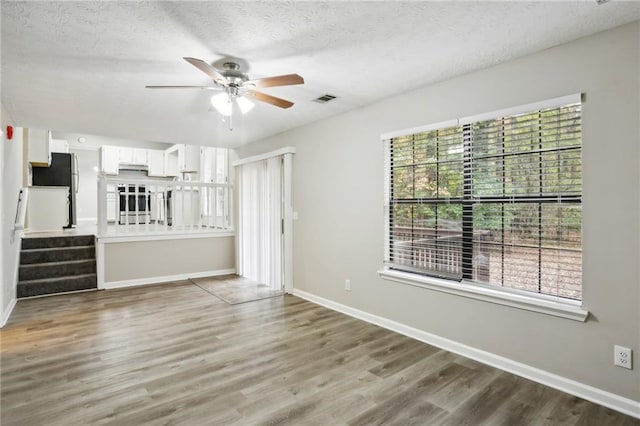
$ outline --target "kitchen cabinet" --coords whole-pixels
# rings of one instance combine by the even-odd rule
[[[101,171],[107,174],[113,175],[117,175],[119,171],[119,165],[120,155],[119,148],[114,146],[109,146],[105,145],[101,147],[100,158],[101,156]]]
[[[184,149],[183,154],[183,158],[181,162],[182,167],[181,170],[182,172],[195,173],[199,173],[200,169],[200,161],[201,147],[193,145],[183,145]]]
[[[196,175],[192,176],[191,180],[196,180],[200,177],[196,176],[200,171],[200,160],[201,148],[200,146],[181,144],[177,144],[165,150],[165,172],[167,176],[177,176],[181,173],[192,173]]]
[[[179,163],[179,149],[178,145],[174,145],[174,146],[165,150],[164,155],[164,171],[166,176],[171,176],[175,177],[179,175],[180,170]]]
[[[68,141],[59,139],[51,139],[50,142],[50,152],[55,153],[53,152],[62,153],[69,153],[69,145]]]
[[[30,128],[28,129],[24,129],[24,136],[27,140],[28,160],[31,165],[37,167],[48,167],[51,163],[51,152],[50,148],[51,132],[47,130],[35,129]]]
[[[128,148],[118,147],[119,157],[119,164],[136,165],[148,165],[148,156],[147,150],[143,149],[135,148]]]
[[[148,167],[148,176],[155,177],[176,177],[181,175],[181,173],[190,173],[190,180],[198,180],[201,167],[201,147],[192,145],[176,144],[166,150],[146,149],[103,145],[101,148],[101,171],[106,174],[113,175],[117,175],[122,165],[144,166]]]
[[[151,149],[147,150],[148,166],[148,176],[154,176],[165,177],[165,155],[164,151],[160,150],[155,150]]]

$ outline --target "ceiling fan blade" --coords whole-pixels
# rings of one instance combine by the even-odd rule
[[[260,79],[252,80],[245,82],[244,85],[252,85],[256,88],[262,88],[280,86],[286,86],[291,85],[304,84],[304,78],[297,74],[287,74],[289,75],[284,75],[264,78]]]
[[[281,108],[288,108],[294,105],[294,103],[281,98],[276,97],[260,92],[258,92],[253,90],[249,90],[245,93],[250,96],[251,96],[257,100],[274,105]]]
[[[211,90],[220,90],[220,88],[211,86],[158,86],[148,85],[144,87],[150,89],[192,89]]]
[[[222,80],[220,81],[226,82],[226,78],[221,74],[217,70],[207,63],[197,58],[183,57],[183,59],[191,64],[206,74],[215,81]]]

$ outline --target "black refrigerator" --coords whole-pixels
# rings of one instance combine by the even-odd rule
[[[51,163],[49,167],[33,167],[32,172],[32,186],[62,186],[69,187],[69,216],[70,220],[67,229],[76,225],[76,194],[78,190],[79,179],[77,159],[76,154],[64,153],[51,153]]]

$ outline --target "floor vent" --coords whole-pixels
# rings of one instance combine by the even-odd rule
[[[338,97],[330,94],[325,94],[313,100],[315,102],[319,103],[323,103],[323,104],[331,101],[337,98]]]

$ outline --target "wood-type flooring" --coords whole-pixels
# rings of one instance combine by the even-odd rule
[[[640,425],[640,421],[586,401],[291,296],[230,305],[187,281],[134,288],[71,294],[19,301],[1,335],[1,389],[0,422],[2,426],[25,425],[332,425]]]

